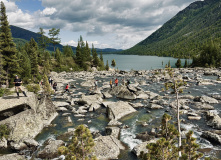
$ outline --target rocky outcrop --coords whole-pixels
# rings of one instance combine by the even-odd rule
[[[43,150],[39,151],[37,156],[38,158],[47,159],[51,159],[55,158],[59,156],[58,153],[58,148],[63,145],[64,145],[64,142],[61,140],[49,140],[47,143],[47,144]]]
[[[118,159],[119,153],[120,155],[120,150],[124,150],[125,148],[118,139],[117,139],[112,136],[100,136],[94,140],[95,144],[95,146],[93,148],[94,151],[93,154],[96,155],[97,159],[101,160]]]
[[[147,144],[152,143],[157,143],[155,142],[159,139],[152,139],[154,140],[147,141],[137,145],[133,148],[131,152],[133,152],[137,157],[141,154],[139,153],[143,151],[145,153],[149,152],[148,151],[147,147],[146,149]]]
[[[0,120],[0,124],[6,124],[11,128],[11,132],[9,137],[8,139],[16,143],[18,142],[22,142],[26,139],[32,138],[30,139],[32,139],[39,133],[40,133],[43,128],[51,123],[51,122],[57,115],[57,111],[56,113],[55,107],[50,99],[46,97],[42,97],[38,98],[35,94],[34,94],[30,92],[27,93],[28,97],[22,97],[19,99],[14,99],[0,98],[0,114],[5,115],[10,115],[9,117],[5,117],[5,119],[1,121]]]
[[[207,123],[210,127],[211,126],[216,129],[221,129],[221,118],[217,114],[213,112],[207,111],[206,113],[206,117]]]
[[[0,156],[0,160],[25,160],[26,159],[24,155],[19,155],[18,153],[15,153],[11,154],[6,154],[2,156]]]
[[[129,104],[129,103],[121,101],[117,101],[119,102],[112,103],[109,105],[108,106],[107,110],[108,109],[107,113],[108,111],[108,117],[109,119],[113,119],[117,120],[120,119],[125,116],[132,113],[136,112],[136,110],[130,105]]]
[[[200,136],[208,140],[213,143],[217,144],[221,144],[221,136],[217,134],[207,131],[206,132],[202,132],[204,133]]]
[[[201,96],[200,101],[200,102],[212,104],[217,104],[218,102],[219,101],[214,98],[210,97],[203,95],[205,96]]]
[[[209,104],[200,102],[196,102],[193,104],[193,108],[201,110],[212,110],[215,108]]]

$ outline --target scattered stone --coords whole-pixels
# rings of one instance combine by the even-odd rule
[[[208,140],[213,143],[217,144],[221,144],[221,137],[217,134],[207,131],[206,132],[202,132],[204,133],[200,136]]]
[[[1,148],[6,149],[8,145],[7,144],[7,140],[5,138],[4,136],[0,141],[0,150]]]
[[[19,155],[18,153],[15,153],[11,154],[6,154],[1,156],[0,154],[0,160],[22,160],[26,159],[24,155]]]
[[[125,148],[121,143],[119,140],[112,136],[99,136],[98,138],[94,139],[95,145],[93,148],[94,152],[94,155],[96,155],[97,159],[103,160],[112,159],[118,159],[119,153],[120,155],[120,150],[124,150]]]
[[[209,97],[204,95],[205,96],[201,96],[200,101],[200,102],[212,104],[216,104],[219,103],[218,100],[214,99],[216,98]]]
[[[118,127],[107,127],[105,128],[106,132],[106,135],[110,135],[118,139],[119,137],[120,132],[120,128]]]
[[[159,105],[155,104],[150,104],[148,108],[153,109],[163,109],[163,107]]]
[[[114,119],[110,119],[112,120],[108,123],[108,126],[118,126],[122,125],[122,123]]]
[[[216,129],[221,129],[221,118],[215,113],[211,111],[207,111],[206,114],[207,125],[211,126]]]
[[[215,108],[209,104],[200,102],[194,102],[192,106],[194,109],[205,110],[212,110]]]
[[[117,120],[120,119],[125,116],[132,113],[136,112],[136,111],[131,105],[130,106],[128,102],[119,101],[114,103],[113,103],[109,105],[108,106],[108,112],[107,110],[108,117],[109,119],[113,119]]]
[[[105,99],[112,98],[112,95],[107,92],[103,92],[103,95]]]
[[[155,142],[159,139],[152,139],[154,140],[147,141],[140,144],[139,144],[133,148],[131,152],[133,152],[138,158],[139,156],[141,151],[143,151],[145,153],[149,152],[148,151],[146,147],[148,145],[146,144],[153,143],[157,143]]]
[[[51,159],[55,158],[59,156],[58,152],[58,148],[63,145],[64,145],[64,142],[61,140],[49,140],[48,145],[45,146],[43,150],[39,151],[37,155],[38,158],[47,159]]]

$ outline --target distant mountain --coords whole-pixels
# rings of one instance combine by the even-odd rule
[[[17,46],[20,45],[22,46],[23,45],[27,42],[30,41],[31,38],[34,38],[37,43],[38,41],[38,37],[42,36],[41,35],[37,33],[15,26],[12,25],[10,26],[11,30],[13,39]],[[98,53],[102,52],[103,54],[107,54],[116,53],[123,50],[119,49],[115,49],[111,48],[102,49],[96,48],[97,52]],[[50,51],[54,51],[53,45],[51,44],[46,48]],[[59,44],[55,46],[60,49],[62,52],[63,46],[64,45]],[[71,46],[74,52],[76,51],[76,47],[72,46]]]
[[[183,57],[187,57],[192,56],[198,53],[201,45],[211,39],[214,39],[221,42],[221,0],[205,0],[203,1],[197,1],[191,4],[186,8],[180,12],[167,22],[160,28],[148,37],[133,47],[122,52],[124,54],[152,55],[164,56]]]

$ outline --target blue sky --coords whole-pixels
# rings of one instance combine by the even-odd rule
[[[196,0],[120,0],[1,0],[4,2],[10,25],[14,25],[20,27],[36,32],[38,32],[40,27],[43,28],[47,35],[48,30],[52,28],[60,28],[60,36],[62,45],[67,45],[65,44],[76,46],[78,40],[81,35],[85,41],[88,41],[89,45],[93,43],[96,48],[105,48],[128,49],[141,41],[147,37],[179,12]]]

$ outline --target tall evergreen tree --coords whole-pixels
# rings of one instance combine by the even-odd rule
[[[55,45],[59,44],[60,42],[60,38],[58,38],[59,32],[60,34],[60,29],[58,29],[52,28],[51,30],[50,28],[48,35],[49,33],[50,39],[51,44],[52,42],[54,49],[54,53],[55,51]]]
[[[57,47],[55,54],[55,59],[56,57],[58,67],[61,67],[62,61],[62,56],[60,51]]]
[[[116,63],[114,58],[111,63],[111,66],[114,67],[116,66]]]
[[[177,68],[181,68],[182,67],[180,57],[175,64]]]
[[[91,59],[91,51],[89,47],[87,40],[86,42],[86,46],[85,50],[86,56],[85,54],[86,58],[86,61],[89,61],[90,63]]]
[[[23,64],[24,65],[21,65],[22,70],[21,75],[25,80],[27,80],[31,78],[31,62],[25,50],[24,49],[21,57],[21,60]]]
[[[38,34],[42,35],[39,37],[38,38],[38,43],[40,50],[38,53],[39,53],[38,56],[38,63],[40,64],[42,63],[42,59],[45,53],[45,51],[47,47],[49,42],[50,42],[48,37],[45,36],[45,30],[44,32],[43,28],[39,28],[39,30]]]
[[[32,37],[28,45],[27,46],[26,50],[28,55],[29,55],[31,63],[31,72],[32,76],[34,79],[35,80],[39,77],[38,62],[38,45],[34,39]]]
[[[105,68],[108,72],[109,69],[109,66],[108,61],[107,59]]]
[[[93,43],[92,45],[92,53],[93,61],[93,65],[97,67],[99,64],[99,59],[95,48],[94,47]]]
[[[3,68],[3,58],[1,52],[0,50],[0,89],[3,83],[4,85],[4,80],[6,79],[5,74],[5,70]]]
[[[3,63],[4,61],[3,68],[6,73],[6,85],[9,86],[9,82],[12,82],[14,78],[15,75],[19,73],[19,64],[17,59],[16,54],[17,51],[16,46],[12,39],[12,36],[11,31],[9,25],[9,23],[7,19],[6,10],[4,3],[1,0],[1,13],[0,22],[1,20],[0,27],[0,46],[3,57]]]
[[[91,156],[92,149],[95,144],[89,129],[87,128],[83,125],[79,125],[74,132],[74,136],[72,138],[72,143],[67,147],[64,146],[60,147],[59,146],[58,152],[61,154],[65,155],[65,159],[70,160],[96,160],[98,159],[94,156]]]

